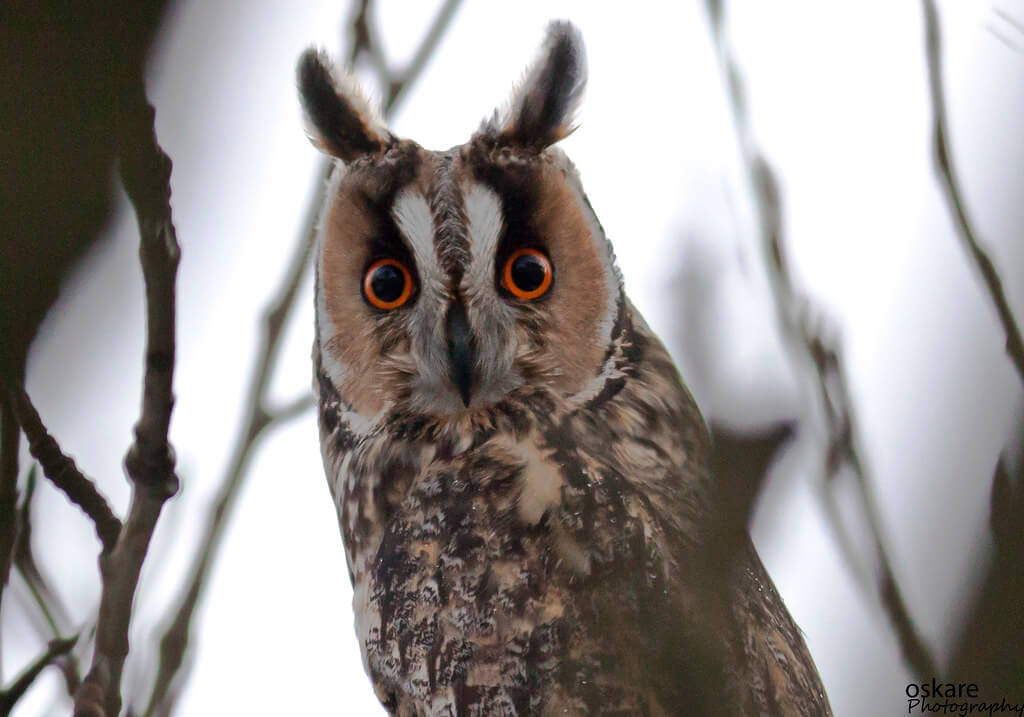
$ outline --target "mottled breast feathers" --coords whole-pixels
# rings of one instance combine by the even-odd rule
[[[495,113],[466,144],[437,153],[392,135],[348,78],[336,72],[321,53],[309,51],[299,63],[299,84],[311,139],[338,160],[327,188],[315,254],[317,331],[313,357],[323,458],[346,549],[360,647],[377,695],[389,713],[401,715],[830,715],[829,707],[806,647],[744,533],[726,566],[714,562],[716,500],[707,429],[667,352],[624,294],[611,247],[570,162],[553,144],[570,133],[586,77],[580,35],[567,23],[554,23],[539,58],[504,112]]]

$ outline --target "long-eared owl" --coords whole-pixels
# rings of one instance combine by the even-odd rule
[[[465,145],[433,152],[391,134],[354,84],[319,52],[308,50],[299,62],[298,81],[310,137],[336,161],[324,202],[315,252],[316,343],[313,354],[323,461],[339,517],[354,594],[355,621],[364,664],[384,708],[397,715],[830,715],[830,708],[802,638],[744,532],[722,540],[707,428],[669,355],[625,295],[612,250],[571,163],[555,144],[570,133],[587,74],[581,38],[570,24],[553,22],[539,57],[506,108],[489,117]]]

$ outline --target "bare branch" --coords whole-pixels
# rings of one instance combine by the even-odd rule
[[[161,714],[187,678],[186,674],[179,675],[185,661],[193,615],[200,601],[212,562],[218,550],[240,486],[244,480],[255,444],[267,431],[300,414],[313,404],[311,396],[304,395],[275,410],[268,407],[268,386],[280,351],[285,323],[294,307],[299,286],[310,263],[320,205],[320,197],[318,192],[308,205],[298,243],[280,289],[263,314],[263,329],[257,354],[259,358],[247,393],[243,424],[197,554],[194,559],[187,587],[166,626],[161,642],[159,667],[145,715]],[[460,0],[447,0],[434,20],[409,66],[399,75],[391,75],[386,60],[370,29],[371,0],[361,0],[350,22],[351,42],[348,64],[353,65],[364,53],[369,55],[387,93],[383,104],[384,116],[389,116],[404,92],[419,76],[451,21]],[[327,161],[321,163],[317,171],[317,177],[328,177],[331,166]]]
[[[48,666],[56,662],[58,658],[68,654],[77,642],[78,636],[76,635],[65,639],[55,639],[50,642],[47,650],[22,672],[20,676],[7,688],[0,692],[0,715],[8,715],[18,701],[33,683],[39,674]]]
[[[140,257],[146,288],[147,326],[144,385],[141,414],[135,428],[135,440],[127,454],[124,465],[134,488],[128,516],[113,550],[101,557],[102,590],[97,624],[95,649],[91,668],[75,696],[75,715],[81,716],[113,717],[121,712],[120,681],[129,646],[128,639],[132,605],[140,573],[156,523],[165,501],[178,491],[173,452],[167,440],[173,401],[172,384],[175,353],[175,284],[179,250],[169,204],[171,161],[158,145],[154,130],[154,111],[146,98],[140,77],[125,88],[118,109],[122,112],[120,166],[122,181],[136,210],[140,231]]]
[[[121,529],[121,522],[114,514],[106,500],[99,492],[94,482],[79,470],[73,459],[63,453],[58,443],[47,431],[37,411],[24,390],[18,389],[11,392],[11,399],[17,419],[29,443],[29,450],[42,469],[45,476],[92,520],[104,553],[110,552],[113,548]]]
[[[16,538],[16,521],[18,462],[18,452],[20,433],[15,417],[11,400],[8,396],[0,395],[0,599],[2,599],[9,576]]]
[[[934,0],[922,0],[925,25],[928,78],[933,117],[934,158],[943,192],[957,231],[970,257],[981,274],[991,302],[996,310],[1005,335],[1005,347],[1022,382],[1024,382],[1024,340],[1004,290],[1002,282],[994,263],[982,246],[967,213],[967,208],[955,169],[950,147],[942,74],[941,32]],[[1000,16],[1012,23],[1011,17],[1004,13]]]
[[[408,66],[403,70],[394,74],[388,85],[388,94],[383,108],[386,115],[392,114],[408,88],[416,81],[435,51],[439,42],[447,30],[462,0],[446,0],[437,15]]]
[[[71,633],[71,620],[67,609],[55,591],[41,573],[36,562],[32,548],[32,532],[31,511],[36,483],[37,466],[33,464],[28,473],[21,505],[18,511],[17,534],[14,557],[14,564],[29,590],[33,601],[46,625],[46,631],[43,636],[50,640],[60,639],[60,635]],[[69,652],[55,661],[64,677],[68,695],[72,697],[80,682],[77,658]]]
[[[71,631],[71,621],[67,608],[41,573],[36,562],[32,546],[32,528],[31,511],[36,483],[37,466],[33,465],[28,473],[22,503],[18,511],[17,528],[17,538],[14,554],[14,563],[27,586],[49,630],[48,639],[56,638]]]
[[[258,351],[259,361],[246,399],[245,420],[204,534],[199,553],[195,557],[186,591],[175,610],[175,615],[161,640],[159,670],[145,715],[150,715],[160,708],[184,660],[193,614],[202,595],[213,559],[218,550],[229,517],[257,441],[269,427],[282,420],[281,414],[272,414],[264,407],[270,378],[279,353],[286,320],[295,303],[295,297],[309,261],[315,236],[316,217],[319,207],[318,202],[311,202],[305,222],[303,237],[292,260],[280,291],[264,313],[261,343]]]
[[[994,13],[1008,24],[1019,33],[1024,34],[1024,22],[1016,18],[1006,11],[1001,8],[995,8]]]
[[[1015,52],[1024,52],[1024,48],[1016,43],[998,29],[993,24],[987,24],[984,28],[988,31],[1008,49]]]
[[[350,25],[352,38],[348,64],[354,65],[361,55],[367,55],[386,93],[381,107],[385,115],[391,115],[409,87],[415,83],[431,58],[460,5],[462,0],[445,0],[408,65],[400,71],[392,71],[372,27],[369,17],[373,4],[372,0],[360,0]]]
[[[712,421],[709,426],[712,439],[711,470],[718,493],[718,504],[712,523],[712,539],[715,546],[714,561],[724,565],[733,565],[737,550],[745,548],[748,528],[762,484],[773,462],[796,433],[795,422],[781,422],[757,432],[738,432],[724,425],[717,425]]]
[[[272,423],[278,424],[286,422],[305,413],[315,406],[314,397],[310,394],[303,394],[280,406],[272,410],[270,414]]]
[[[382,79],[390,78],[391,74],[387,60],[380,45],[373,36],[371,25],[369,18],[373,4],[373,0],[360,0],[358,5],[349,24],[351,34],[350,51],[348,59],[348,66],[354,67],[358,59],[364,55],[368,56],[376,74]]]
[[[726,83],[738,143],[759,218],[761,239],[766,250],[768,271],[782,334],[792,359],[797,365],[796,376],[813,377],[813,386],[809,392],[816,399],[812,402],[825,430],[823,484],[829,525],[835,533],[840,550],[855,576],[863,576],[855,551],[830,495],[830,486],[843,467],[848,468],[854,479],[873,545],[877,567],[876,586],[882,607],[899,640],[905,661],[919,675],[936,675],[936,663],[914,625],[898,587],[882,536],[882,526],[871,482],[867,476],[859,451],[855,415],[839,353],[812,322],[813,312],[807,299],[798,295],[794,288],[786,254],[781,198],[774,172],[758,147],[750,122],[740,70],[734,58],[726,36],[723,3],[719,0],[706,0],[706,7],[722,73]]]
[[[970,675],[985,675],[986,690],[993,694],[1013,694],[1024,682],[1024,652],[1020,649],[1024,638],[1024,573],[1019,569],[1024,560],[1024,525],[1019,518],[1024,511],[1024,443],[1006,447],[994,471],[991,493],[990,520],[994,548],[985,576],[980,582],[976,597],[960,627],[952,654],[950,679],[971,679]]]

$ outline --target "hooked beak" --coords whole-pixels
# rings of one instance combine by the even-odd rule
[[[475,360],[475,340],[470,327],[466,310],[461,301],[456,300],[449,309],[446,319],[446,329],[449,360],[449,378],[458,389],[464,405],[468,407],[470,402]]]

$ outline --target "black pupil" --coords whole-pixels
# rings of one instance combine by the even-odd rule
[[[405,277],[399,268],[390,264],[385,264],[375,269],[371,281],[371,287],[374,295],[382,302],[389,303],[396,301],[403,293],[405,286]]]
[[[514,260],[511,269],[511,278],[517,288],[524,292],[531,292],[537,289],[543,284],[546,274],[546,269],[541,259],[534,254],[524,254]]]

